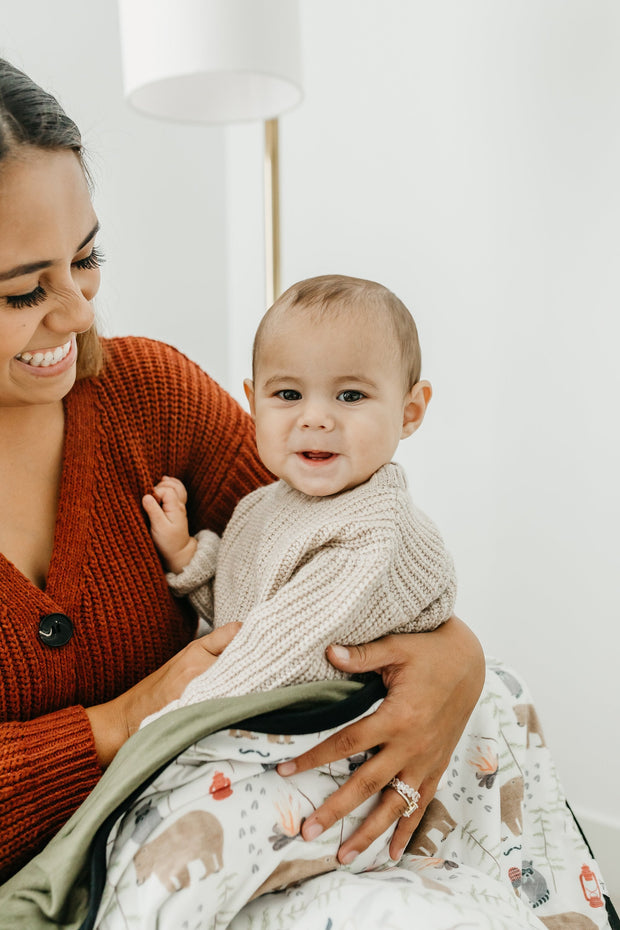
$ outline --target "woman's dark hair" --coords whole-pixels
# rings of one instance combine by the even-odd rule
[[[41,148],[60,149],[65,148],[72,149],[82,159],[82,142],[78,127],[66,114],[56,99],[37,85],[24,73],[4,59],[0,59],[0,161],[15,152],[15,148],[21,145],[29,145]]]
[[[79,159],[88,180],[80,131],[75,123],[67,115],[55,97],[36,84],[23,72],[4,59],[0,58],[0,173],[3,161],[12,157],[18,157],[20,148],[24,146],[53,150],[66,149],[73,151]],[[78,348],[77,377],[82,378],[97,374],[102,367],[102,351],[95,325],[87,331],[77,336]]]

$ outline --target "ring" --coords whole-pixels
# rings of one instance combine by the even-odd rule
[[[391,787],[407,802],[408,806],[401,816],[408,818],[418,809],[418,803],[420,799],[420,793],[405,782],[394,776],[387,785]]]

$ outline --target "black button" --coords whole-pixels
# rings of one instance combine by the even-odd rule
[[[65,615],[61,613],[53,613],[43,617],[39,624],[38,634],[41,641],[46,645],[50,647],[59,647],[64,645],[69,642],[73,634],[73,627],[69,618]]]

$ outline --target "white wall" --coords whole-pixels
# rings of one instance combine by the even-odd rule
[[[302,0],[306,95],[303,105],[281,119],[284,286],[307,275],[335,271],[375,278],[392,287],[410,306],[420,326],[425,374],[434,384],[435,394],[424,429],[401,447],[399,458],[408,470],[415,498],[438,520],[454,553],[460,580],[458,612],[477,632],[488,651],[517,666],[531,686],[568,795],[586,824],[594,826],[608,882],[620,892],[620,803],[618,799],[620,701],[618,683],[619,633],[620,525],[618,406],[620,202],[620,7],[612,0],[521,0],[436,0],[432,3],[403,0]],[[233,313],[231,388],[240,396],[241,377],[247,373],[251,333],[262,311],[260,229],[253,242],[231,243],[230,267],[252,268],[251,277],[230,294]],[[261,207],[236,180],[255,171],[262,150],[260,129],[237,127],[229,132],[229,221],[238,223]]]
[[[420,325],[426,375],[436,391],[424,429],[400,448],[416,499],[438,520],[455,555],[460,579],[459,613],[477,631],[489,653],[501,655],[526,674],[573,806],[602,830],[600,843],[617,843],[620,827],[618,721],[618,597],[620,517],[617,366],[620,222],[620,7],[612,0],[388,0],[302,0],[306,97],[300,108],[282,119],[283,283],[330,270],[378,278],[408,302]],[[69,1],[23,0],[0,7],[0,51],[56,93],[81,126],[95,158],[96,205],[103,223],[101,243],[108,260],[100,305],[108,333],[141,332],[178,344],[241,398],[241,380],[248,372],[251,336],[263,309],[260,127],[200,128],[156,123],[131,112],[122,99],[116,4]],[[616,851],[603,863],[609,883],[620,885]]]

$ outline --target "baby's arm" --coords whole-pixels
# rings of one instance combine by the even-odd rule
[[[370,605],[376,603],[385,570],[375,551],[352,551],[346,547],[336,546],[318,550],[276,593],[254,607],[242,620],[242,625],[233,642],[229,644],[207,675],[200,675],[189,684],[175,706],[183,706],[210,698],[253,693],[304,682],[347,677],[329,663],[324,652],[330,643],[362,643],[391,630],[392,622],[388,611],[378,618]]]
[[[181,481],[173,477],[166,476],[154,487],[153,493],[143,496],[142,503],[150,521],[152,538],[158,551],[162,557],[165,567],[171,572],[180,573],[190,562],[196,551],[197,542],[189,533],[186,511],[187,492]]]
[[[177,596],[188,596],[198,615],[212,625],[214,616],[213,593],[213,581],[220,538],[210,530],[201,530],[196,537],[190,537],[185,506],[187,495],[184,485],[177,479],[165,476],[154,489],[154,493],[143,497],[143,505],[150,520],[152,537],[168,571],[167,580],[173,593]]]
[[[394,542],[395,550],[390,572],[389,590],[394,600],[394,626],[392,632],[424,632],[432,630],[449,619],[454,610],[457,588],[454,564],[438,528],[430,518],[410,502],[410,507],[402,509],[403,521],[396,521]]]
[[[348,503],[346,531],[323,543],[307,560],[303,560],[282,586],[265,601],[254,606],[245,617],[234,617],[244,623],[235,640],[207,673],[188,685],[179,703],[188,704],[209,697],[262,691],[290,684],[343,676],[326,660],[325,649],[331,643],[356,646],[392,632],[408,632],[432,630],[450,617],[456,592],[453,563],[435,524],[407,498],[389,493]],[[221,571],[233,570],[236,563],[230,550],[230,564],[224,554]]]
[[[450,556],[446,552],[445,573],[444,578],[435,580],[440,582],[437,597],[414,618],[402,628],[398,632],[424,632],[432,630],[448,620],[453,615],[457,590],[456,579]]]

